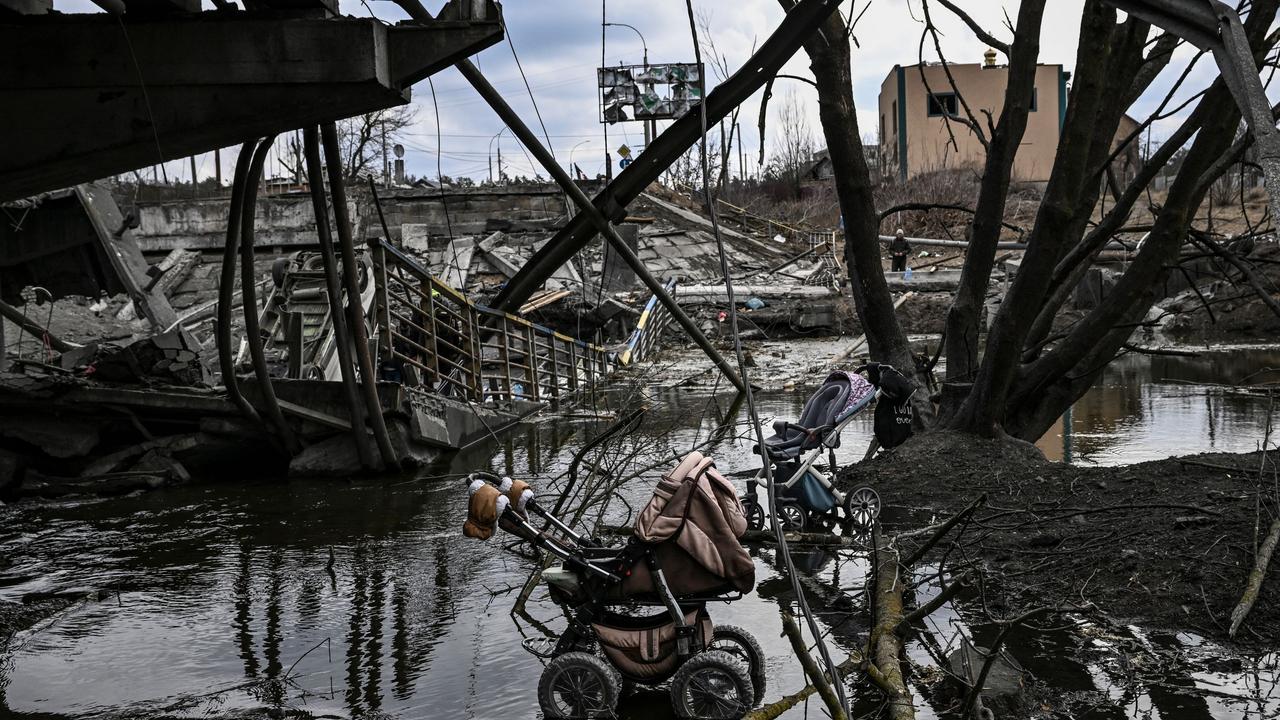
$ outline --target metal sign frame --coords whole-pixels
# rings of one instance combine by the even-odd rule
[[[638,65],[616,65],[597,69],[598,87],[599,121],[603,124],[625,122],[675,119],[683,115],[702,100],[702,80],[705,69],[703,65],[696,63],[649,63]]]

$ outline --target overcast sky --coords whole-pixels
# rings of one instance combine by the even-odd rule
[[[644,36],[651,63],[694,61],[685,0],[607,0],[604,4],[595,0],[507,0],[503,5],[508,38],[472,58],[527,122],[541,133],[533,106],[512,54],[517,52],[556,156],[567,165],[570,156],[589,175],[604,171],[604,127],[599,123],[595,72],[600,63],[602,9],[607,21],[634,25]],[[434,178],[438,160],[444,175],[486,179],[495,147],[500,144],[507,173],[533,175],[534,169],[509,132],[494,140],[504,125],[452,67],[432,77],[439,115],[440,146],[431,88],[425,80],[413,87],[414,127],[403,139],[408,173]],[[869,0],[842,3],[842,13],[863,13],[855,31],[858,44],[852,59],[855,97],[862,137],[874,141],[877,95],[882,81],[894,65],[918,63],[922,28],[920,0]],[[704,45],[713,42],[735,70],[780,23],[783,13],[777,0],[694,0],[695,12],[707,18],[711,33],[701,38]],[[1040,62],[1074,69],[1082,0],[1050,0],[1042,28]],[[932,13],[942,33],[942,48],[950,62],[980,62],[986,46],[939,4],[931,3]],[[1018,3],[983,0],[957,0],[978,22],[1001,39],[1012,39],[1005,16],[1016,19]],[[782,94],[796,92],[818,146],[822,146],[815,90],[805,83],[780,79],[771,103],[768,148]],[[603,48],[605,64],[641,63],[641,40],[630,28],[608,27]],[[1175,62],[1130,113],[1141,120],[1155,107],[1193,52],[1183,46]],[[340,0],[343,14],[372,15],[390,23],[406,18],[403,12],[389,0]],[[758,93],[744,106],[740,121],[750,167],[756,162]],[[608,127],[609,149],[625,142],[636,148],[644,143],[640,123],[620,123]],[[1184,98],[1205,87],[1217,73],[1212,61],[1201,60],[1177,97]],[[787,64],[784,73],[811,77],[803,49]],[[88,0],[55,0],[58,9],[94,11]],[[1158,140],[1181,120],[1178,114],[1158,124],[1151,133]],[[201,176],[212,173],[212,162],[206,157],[200,163]],[[170,171],[185,179],[190,171],[171,162]],[[926,43],[925,60],[937,60],[930,41]],[[436,0],[425,3],[433,13],[443,4]]]
[[[503,5],[509,39],[478,54],[475,61],[535,129],[537,117],[513,57],[512,47],[519,57],[557,157],[567,163],[570,156],[588,175],[604,171],[604,129],[598,120],[595,71],[601,60],[601,20],[632,25],[644,36],[651,62],[692,62],[693,50],[685,0],[510,0]],[[894,65],[918,63],[923,26],[920,0],[858,0],[841,4],[844,14],[864,12],[854,32],[858,43],[853,55],[853,81],[861,134],[872,141],[876,130],[876,103],[880,85]],[[433,77],[440,117],[441,164],[444,175],[487,178],[495,136],[504,126],[458,73],[450,68]],[[695,13],[707,18],[711,33],[701,38],[705,47],[711,41],[736,70],[781,21],[783,13],[777,0],[694,0]],[[1083,0],[1050,0],[1042,28],[1040,61],[1074,68]],[[413,87],[417,118],[413,134],[405,139],[408,172],[423,176],[436,175],[436,119],[427,82]],[[962,23],[935,2],[930,9],[942,33],[942,48],[950,62],[980,62],[986,47]],[[978,0],[959,0],[959,4],[996,37],[1011,40],[1006,17],[1017,19],[1018,4]],[[641,63],[643,49],[638,34],[624,27],[607,27],[604,40],[605,64]],[[771,129],[782,93],[796,92],[818,145],[822,145],[815,90],[803,82],[780,80],[771,103]],[[1154,108],[1194,52],[1183,47],[1176,62],[1131,113],[1141,119]],[[740,117],[749,166],[756,161],[758,94],[745,105]],[[505,132],[500,139],[504,165],[511,174],[532,174],[533,168],[514,140]],[[644,144],[640,123],[621,123],[607,127],[610,150],[625,141],[633,147]],[[1180,98],[1204,88],[1217,73],[1212,62],[1202,60],[1193,71]],[[376,16],[390,21],[404,16],[392,2],[373,0],[368,6]],[[803,49],[786,65],[785,73],[811,77]],[[1163,121],[1152,133],[1157,139],[1177,125],[1180,115]],[[344,12],[367,14],[366,7],[344,0]],[[930,41],[923,57],[937,60]]]

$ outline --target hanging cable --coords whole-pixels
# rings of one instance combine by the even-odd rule
[[[790,554],[783,529],[777,515],[777,493],[771,464],[763,454],[765,445],[739,331],[735,296],[719,222],[715,199],[712,194],[706,141],[708,129],[705,73],[701,71],[702,65],[700,46],[692,0],[686,0],[686,4],[696,63],[700,70],[698,80],[701,92],[698,106],[701,122],[701,138],[699,152],[704,198],[710,217],[718,253],[720,266],[726,289],[730,327],[749,418],[755,432],[757,444],[761,449],[767,492],[770,518],[778,548],[778,554],[783,560],[783,568],[821,657],[832,686],[836,691],[845,718],[850,716],[849,703],[839,671],[832,659],[822,634],[811,611]]]
[[[530,99],[547,143],[548,150],[555,156],[550,137],[540,112],[538,105],[534,96],[513,43],[509,32],[506,27],[504,18],[503,25],[503,30],[508,42],[512,55],[524,84],[525,88]]]

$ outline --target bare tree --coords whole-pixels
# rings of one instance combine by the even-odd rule
[[[793,197],[799,197],[801,193],[801,183],[813,161],[814,149],[813,135],[794,89],[789,88],[779,109],[776,140],[773,154],[766,171],[766,177],[784,183]]]
[[[1087,0],[1082,16],[1078,60],[1054,163],[1018,272],[991,323],[984,351],[978,355],[978,318],[986,297],[1010,183],[1011,165],[1027,119],[1045,0],[1023,1],[1008,44],[981,28],[952,0],[936,0],[1009,58],[1009,83],[1000,116],[979,119],[967,111],[960,123],[985,130],[986,161],[970,228],[970,243],[961,282],[946,325],[947,375],[939,421],[951,428],[986,435],[1006,433],[1028,440],[1036,439],[1089,387],[1102,369],[1118,355],[1158,298],[1161,281],[1179,265],[1179,253],[1190,237],[1204,234],[1193,226],[1197,211],[1214,181],[1237,165],[1251,138],[1236,138],[1240,113],[1221,77],[1202,93],[1188,117],[1124,184],[1107,176],[1115,158],[1140,137],[1141,127],[1113,148],[1122,116],[1168,63],[1177,39],[1164,34],[1149,40],[1150,26],[1130,14],[1120,23],[1115,8],[1101,0]],[[819,87],[821,117],[847,232],[845,251],[855,299],[873,358],[909,368],[913,365],[883,274],[878,236],[880,227],[858,138],[849,70],[849,28],[835,15],[805,47]],[[1181,160],[1162,205],[1148,201],[1155,219],[1146,241],[1103,303],[1058,335],[1051,334],[1052,320],[1107,243],[1122,229],[1153,178],[1177,155]],[[1243,25],[1258,60],[1264,59],[1278,38],[1266,35],[1280,0],[1258,0],[1252,3]],[[1100,219],[1091,223],[1106,178],[1113,185],[1113,202]],[[927,3],[923,3],[926,37],[935,35]],[[1169,113],[1165,102],[1143,126]],[[916,404],[918,414],[932,410],[926,400]]]
[[[708,11],[701,11],[697,19],[699,34],[711,71],[720,83],[726,80],[734,73],[726,54],[720,51],[715,41],[716,34],[713,30],[712,13]],[[718,187],[723,192],[727,187],[735,139],[735,134],[739,134],[738,120],[741,106],[736,106],[726,120],[721,120],[719,124],[719,168],[716,174]],[[755,51],[754,39],[749,55]],[[736,141],[741,143],[741,136]]]
[[[342,163],[345,175],[349,179],[372,175],[380,177],[383,173],[382,159],[385,154],[389,161],[392,156],[391,149],[413,124],[416,113],[411,104],[384,109],[342,120],[336,124]],[[286,140],[287,154],[281,153],[281,164],[298,182],[306,177],[305,164],[300,139],[290,135]]]

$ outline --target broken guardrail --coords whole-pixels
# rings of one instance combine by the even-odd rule
[[[370,238],[377,288],[374,307],[379,339],[380,368],[398,370],[405,385],[426,385],[441,395],[479,402],[487,400],[560,400],[565,395],[588,389],[619,367],[619,358],[604,347],[579,340],[514,315],[477,304],[430,273],[427,268],[380,238]]]

